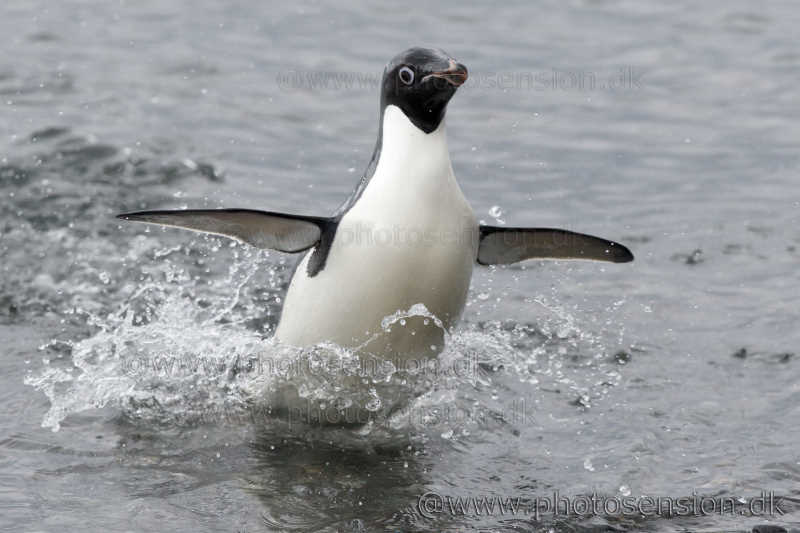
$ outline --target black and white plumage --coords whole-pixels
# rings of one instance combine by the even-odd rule
[[[215,210],[150,211],[118,215],[123,219],[164,225],[223,235],[257,247],[291,253],[306,252],[290,282],[276,336],[279,341],[301,347],[328,341],[366,353],[385,357],[435,355],[442,346],[443,329],[452,328],[463,311],[474,265],[505,264],[536,258],[586,259],[628,263],[634,258],[627,248],[612,241],[559,229],[495,227],[479,225],[455,178],[449,156],[445,127],[446,105],[467,77],[467,69],[440,50],[412,48],[393,58],[383,72],[378,140],[366,172],[352,195],[332,217],[315,217],[237,209]],[[422,304],[436,320],[421,316],[410,318],[404,327],[385,328],[384,318]]]

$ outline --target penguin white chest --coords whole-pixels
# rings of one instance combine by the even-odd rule
[[[386,332],[381,323],[387,317],[421,303],[449,329],[458,319],[464,307],[477,251],[477,222],[454,177],[447,147],[444,124],[429,134],[417,129],[398,107],[388,105],[383,116],[381,153],[373,176],[361,196],[340,221],[323,269],[313,276],[308,276],[307,267],[311,252],[301,262],[290,284],[276,336],[285,343],[303,347],[328,340],[347,347],[361,347],[374,354],[390,351],[396,355],[436,352],[441,346],[442,331],[433,320],[422,317],[408,319]]]

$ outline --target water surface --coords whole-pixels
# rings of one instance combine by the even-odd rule
[[[747,530],[765,522],[798,527],[800,414],[798,300],[800,229],[798,73],[798,8],[791,2],[642,3],[621,0],[515,3],[500,9],[449,2],[396,5],[232,2],[50,2],[9,0],[0,9],[0,258],[0,366],[0,527],[9,530],[342,531],[474,529],[529,531]],[[325,215],[347,196],[368,162],[377,130],[377,81],[384,62],[408,45],[440,46],[470,67],[471,80],[451,102],[447,124],[455,173],[479,217],[489,223],[568,228],[625,242],[637,256],[632,265],[552,262],[477,271],[463,320],[442,357],[445,367],[466,361],[467,373],[437,375],[418,386],[406,416],[361,430],[313,429],[260,411],[254,398],[281,377],[245,366],[250,357],[291,358],[270,340],[292,264],[291,258],[172,231],[120,224],[112,215],[131,209],[230,206]],[[784,498],[785,516],[638,517],[420,516],[417,498],[430,490],[446,496],[543,497],[557,491],[563,495],[753,498],[768,490]],[[310,379],[308,393],[337,398],[323,372]],[[151,361],[202,361],[202,367],[154,368]]]

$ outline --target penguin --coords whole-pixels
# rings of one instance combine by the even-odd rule
[[[630,250],[617,242],[561,229],[493,226],[479,224],[454,175],[447,143],[445,117],[448,103],[469,75],[466,67],[441,50],[415,47],[398,54],[385,67],[381,81],[378,137],[367,169],[352,194],[331,217],[312,216],[245,209],[198,209],[130,212],[116,216],[120,219],[186,229],[228,237],[259,248],[302,255],[291,277],[275,336],[279,342],[301,348],[332,342],[358,353],[387,359],[435,357],[464,310],[474,265],[502,265],[533,259],[584,259],[622,263],[634,260]]]

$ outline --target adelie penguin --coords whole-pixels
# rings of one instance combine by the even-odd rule
[[[445,119],[447,104],[467,78],[467,68],[439,49],[410,48],[390,60],[382,75],[378,136],[372,158],[350,198],[331,216],[312,216],[243,209],[148,211],[117,215],[120,219],[163,225],[226,236],[260,248],[302,255],[290,283],[275,336],[280,342],[302,348],[329,341],[363,354],[384,358],[434,356],[442,349],[444,333],[454,326],[463,312],[474,265],[510,264],[529,259],[587,259],[620,263],[634,260],[627,247],[608,240],[560,229],[500,227],[479,225],[454,176],[447,145]],[[399,314],[408,318],[387,328],[386,319]]]

